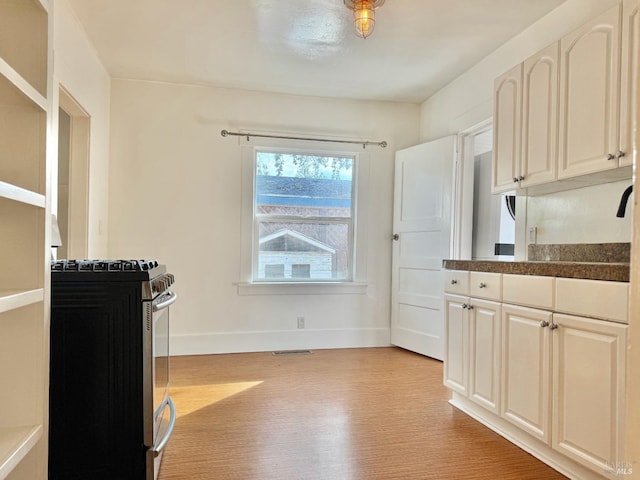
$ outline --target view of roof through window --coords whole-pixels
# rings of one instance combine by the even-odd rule
[[[256,160],[256,190],[255,203],[259,243],[258,254],[258,271],[253,273],[256,280],[283,281],[326,280],[333,281],[350,279],[353,203],[353,180],[354,158],[266,152],[258,152]]]

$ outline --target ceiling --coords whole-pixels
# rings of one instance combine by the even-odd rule
[[[194,84],[313,96],[382,100],[420,103],[509,39],[566,0],[389,0],[377,10],[375,32],[366,39],[358,38],[352,31],[351,12],[339,0],[68,0],[112,77]]]

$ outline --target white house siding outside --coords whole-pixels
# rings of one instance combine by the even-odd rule
[[[283,279],[290,279],[296,278],[294,273],[295,265],[309,265],[309,277],[305,277],[311,280],[332,280],[332,255],[328,252],[262,252],[260,256],[259,269],[259,274],[260,278],[265,278],[265,265],[283,265]],[[303,275],[297,278],[305,278]]]

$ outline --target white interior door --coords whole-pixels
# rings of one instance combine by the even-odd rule
[[[451,136],[398,151],[395,161],[393,269],[392,278],[391,344],[441,360],[444,354],[444,286],[442,260],[452,256],[452,234],[453,190],[456,148],[456,136]]]

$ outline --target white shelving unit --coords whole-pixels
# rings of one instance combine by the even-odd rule
[[[48,0],[0,0],[0,385],[0,480],[44,480],[47,475],[48,367],[50,221],[50,168],[48,140],[52,118],[52,82],[51,78],[52,14]]]

